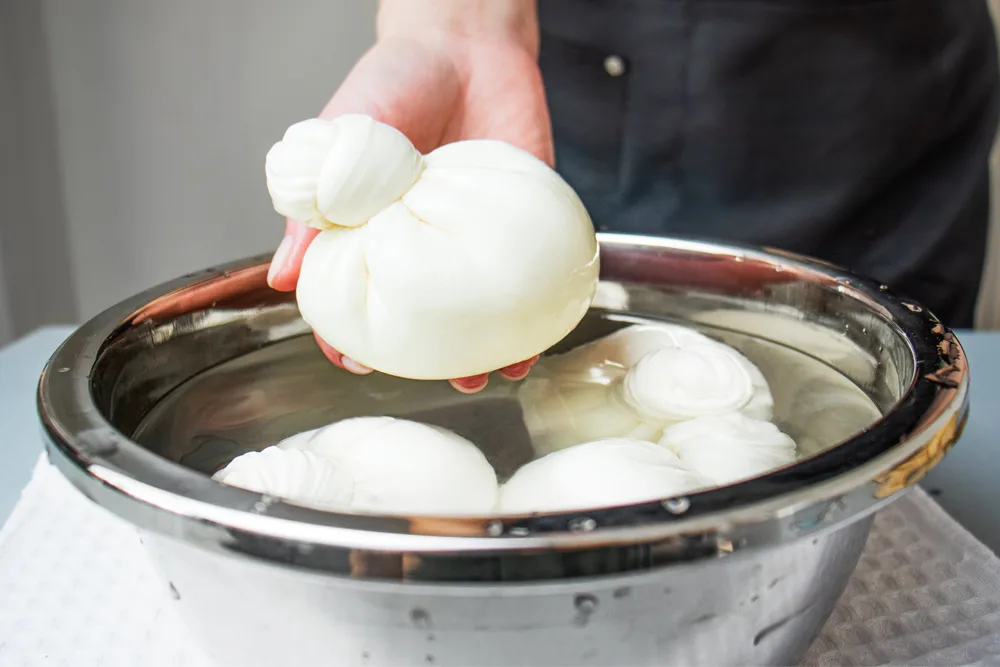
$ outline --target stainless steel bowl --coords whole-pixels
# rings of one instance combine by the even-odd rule
[[[773,251],[671,239],[602,234],[602,278],[611,290],[561,348],[595,337],[636,318],[669,319],[689,324],[741,348],[762,367],[776,388],[778,419],[809,447],[805,459],[759,478],[685,497],[582,513],[470,518],[350,515],[321,512],[213,482],[208,474],[239,454],[339,417],[377,413],[413,416],[457,430],[480,444],[503,476],[532,456],[511,384],[495,381],[484,395],[464,398],[441,383],[415,383],[382,376],[348,377],[322,360],[291,298],[266,287],[266,259],[258,258],[180,278],[120,304],[85,324],[54,354],[40,381],[38,404],[52,462],[87,496],[138,527],[187,623],[219,665],[654,665],[795,664],[822,627],[856,565],[875,510],[919,479],[957,439],[967,412],[968,373],[959,343],[930,313],[836,267]],[[802,395],[837,397],[842,384],[883,415],[858,424],[836,417],[857,400],[802,403]]]

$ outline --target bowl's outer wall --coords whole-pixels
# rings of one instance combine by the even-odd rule
[[[871,517],[865,517],[822,535],[758,551],[636,574],[543,584],[451,586],[361,581],[272,566],[254,559],[211,553],[161,535],[145,535],[144,542],[155,558],[184,621],[219,665],[235,667],[273,667],[280,665],[384,666],[427,665],[466,667],[525,665],[590,665],[612,667],[723,665],[798,665],[829,616],[855,568],[871,527]]]

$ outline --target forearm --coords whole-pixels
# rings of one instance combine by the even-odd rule
[[[452,36],[475,37],[515,41],[537,55],[539,39],[536,0],[379,0],[377,23],[378,38],[421,37],[431,38]]]

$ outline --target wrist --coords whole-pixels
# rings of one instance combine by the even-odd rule
[[[539,39],[536,0],[380,0],[376,24],[378,40],[398,38],[444,40],[452,38],[470,38],[482,40],[516,42],[537,57]]]

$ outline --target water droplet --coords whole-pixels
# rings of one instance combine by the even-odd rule
[[[432,625],[431,615],[427,610],[417,607],[411,611],[410,616],[412,623],[419,628],[424,629],[429,629]]]
[[[884,284],[883,284],[879,286],[880,291],[887,291],[889,290],[889,286]]]
[[[57,371],[59,373],[65,373],[71,370],[70,369],[69,367],[60,367],[62,368],[58,368]]]
[[[502,522],[498,520],[493,520],[488,523],[486,530],[487,534],[492,537],[498,537],[502,535],[504,531],[504,526]]]
[[[690,500],[685,497],[666,499],[662,504],[665,509],[672,514],[679,515],[685,513],[690,507]]]
[[[584,626],[588,624],[591,617],[597,609],[599,602],[597,598],[590,594],[579,594],[574,599],[574,606],[577,613],[573,623],[579,626]]]
[[[255,502],[252,507],[252,510],[257,513],[266,513],[269,507],[277,503],[279,499],[273,496],[267,494],[263,494],[259,501]]]
[[[568,526],[570,531],[576,533],[581,533],[593,531],[597,527],[597,523],[593,518],[587,517],[578,517],[571,520]]]

